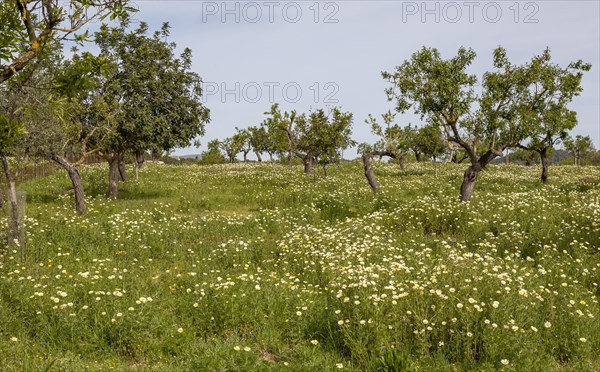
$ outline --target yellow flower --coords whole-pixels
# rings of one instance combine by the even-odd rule
[[[508,365],[509,364],[509,360],[507,359],[502,359],[501,362],[501,364],[506,365]]]
[[[13,342],[17,342],[18,340],[18,338],[13,336],[13,337],[10,338],[10,341]]]
[[[550,328],[552,325],[551,323],[547,321],[547,322],[544,323],[544,325],[546,328]]]
[[[183,327],[182,329],[181,327],[177,329],[178,334],[179,333],[183,333],[184,329],[183,331]]]

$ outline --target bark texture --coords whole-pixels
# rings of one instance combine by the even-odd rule
[[[76,212],[79,215],[83,215],[87,210],[85,195],[82,179],[76,167],[68,162],[60,156],[54,154],[50,156],[50,159],[62,166],[67,172],[72,184],[75,196],[75,200]]]
[[[125,165],[122,157],[120,157],[118,165],[118,169],[120,177],[123,182],[127,182],[129,181],[129,177],[126,171]]]
[[[109,168],[109,183],[108,198],[112,199],[116,199],[118,195],[119,173],[119,163],[121,158],[120,154],[115,154],[108,158]]]
[[[364,173],[370,185],[373,190],[377,190],[380,186],[380,185],[375,176],[371,161],[374,156],[379,156],[380,160],[383,156],[387,156],[394,159],[398,156],[394,153],[385,151],[376,151],[372,152],[366,153],[362,155],[362,160],[364,169]]]
[[[549,173],[549,164],[547,154],[547,148],[543,148],[539,153],[542,167],[541,182],[546,183],[548,179]]]

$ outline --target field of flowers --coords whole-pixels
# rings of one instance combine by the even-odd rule
[[[409,164],[404,172],[393,164],[376,164],[382,187],[375,195],[369,187],[358,162],[332,166],[327,177],[304,177],[299,167],[241,164],[206,166],[149,165],[138,180],[123,184],[118,201],[105,199],[107,169],[102,164],[81,169],[90,199],[90,212],[82,218],[75,215],[67,177],[60,173],[21,185],[27,193],[26,246],[12,247],[0,261],[0,371],[48,370],[264,370],[325,371],[342,369],[384,371],[421,370],[592,371],[600,369],[600,184],[581,183],[582,177],[600,179],[600,168],[553,167],[548,185],[539,183],[539,168],[513,165],[492,166],[482,174],[470,203],[457,203],[458,190],[465,165]]]

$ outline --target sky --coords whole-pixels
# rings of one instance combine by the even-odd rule
[[[135,5],[140,9],[133,19],[148,22],[153,31],[166,21],[172,26],[169,40],[177,43],[178,49],[191,48],[193,52],[193,68],[203,79],[205,92],[204,103],[211,111],[211,122],[206,125],[206,135],[201,138],[202,148],[191,147],[174,150],[173,155],[199,154],[211,139],[222,139],[233,134],[236,128],[260,125],[273,103],[278,102],[282,109],[301,112],[337,106],[354,114],[353,137],[358,142],[373,142],[375,138],[364,121],[370,113],[377,116],[395,108],[383,91],[390,84],[381,78],[381,71],[391,71],[423,46],[439,48],[443,58],[452,58],[461,46],[473,48],[478,55],[469,72],[479,75],[492,68],[492,51],[502,45],[513,63],[525,63],[547,47],[551,49],[553,61],[563,66],[580,59],[592,64],[592,70],[583,76],[583,93],[574,99],[570,108],[577,111],[579,124],[572,133],[591,136],[597,149],[600,145],[600,1],[584,1],[347,1],[156,1],[138,0]],[[407,113],[395,117],[399,124],[422,124],[420,117]],[[349,151],[347,158],[353,158],[355,151]]]

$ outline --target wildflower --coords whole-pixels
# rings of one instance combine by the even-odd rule
[[[461,308],[463,308],[463,304],[461,303],[459,303],[455,306],[460,309]]]
[[[507,359],[502,359],[501,362],[501,364],[506,365],[508,365],[509,364],[509,360]]]
[[[316,345],[318,345],[319,342],[316,340],[311,340],[311,342],[310,340],[311,344]]]
[[[234,346],[234,350],[239,351],[241,350],[240,346]]]
[[[13,336],[13,337],[10,338],[10,341],[13,342],[17,342],[18,340],[18,338]]]
[[[244,351],[248,352],[252,350],[251,349],[249,346],[245,346],[247,347],[244,347]]]
[[[583,338],[579,338],[579,341],[583,343],[584,343],[588,340],[587,339],[582,337]]]
[[[549,328],[553,325],[551,323],[547,321],[547,322],[544,323],[545,328]]]
[[[336,363],[336,367],[339,369],[345,368],[344,367],[343,363]]]
[[[183,327],[182,329],[181,327],[177,329],[178,334],[179,333],[183,333],[184,329],[183,331]]]

